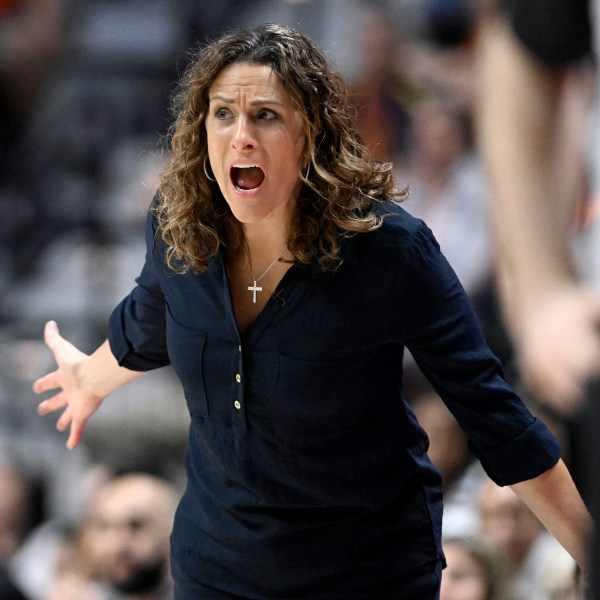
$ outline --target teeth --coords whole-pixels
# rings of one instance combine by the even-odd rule
[[[233,165],[234,168],[242,169],[245,168],[257,168],[258,166],[254,164],[252,165]]]

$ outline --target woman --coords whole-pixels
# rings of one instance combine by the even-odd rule
[[[514,597],[511,587],[508,567],[485,540],[475,536],[469,537],[456,537],[444,539],[443,548],[447,562],[447,566],[442,579],[440,595],[440,600],[509,600]]]
[[[588,516],[559,456],[558,446],[546,428],[532,416],[504,382],[500,365],[487,349],[464,292],[428,229],[393,202],[403,196],[394,185],[391,165],[372,162],[351,126],[344,84],[311,43],[296,30],[266,24],[254,30],[230,33],[200,51],[184,78],[177,100],[172,142],[173,155],[148,218],[146,262],[134,290],[112,313],[107,341],[88,358],[60,336],[55,323],[47,325],[46,340],[55,355],[59,369],[34,383],[36,393],[59,388],[58,394],[40,404],[40,414],[65,408],[56,425],[61,431],[70,426],[69,448],[80,443],[86,421],[110,392],[148,370],[171,363],[182,382],[191,416],[187,469],[188,485],[177,512],[172,537],[172,566],[178,600],[201,598],[437,598],[442,565],[440,477],[426,456],[427,439],[402,396],[402,356],[406,345],[468,434],[473,448],[494,480],[514,487],[582,563]]]

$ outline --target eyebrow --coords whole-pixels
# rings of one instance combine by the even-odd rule
[[[258,98],[250,101],[250,106],[260,106],[268,104],[273,104],[285,107],[284,103],[278,100],[274,99],[264,99]],[[218,100],[228,104],[233,104],[236,102],[235,98],[222,95],[218,93],[214,93],[216,94],[209,96],[209,102],[214,102],[212,101]]]

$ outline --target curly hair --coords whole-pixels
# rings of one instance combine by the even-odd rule
[[[264,24],[252,30],[239,30],[228,33],[196,51],[180,82],[172,104],[175,120],[169,132],[171,156],[161,175],[157,216],[167,248],[166,261],[172,269],[204,271],[209,260],[223,245],[231,252],[243,252],[245,247],[242,225],[233,216],[216,182],[209,177],[204,166],[208,155],[204,121],[208,108],[208,96],[210,88],[223,69],[234,63],[245,62],[271,66],[302,118],[307,143],[303,164],[299,166],[300,191],[287,242],[289,250],[295,261],[305,264],[317,264],[321,270],[335,269],[340,263],[340,238],[347,234],[370,231],[379,227],[382,219],[372,209],[374,203],[384,200],[400,201],[407,193],[395,186],[391,164],[371,160],[367,148],[353,127],[347,88],[341,76],[329,66],[323,56],[306,37],[294,29],[274,24]]]

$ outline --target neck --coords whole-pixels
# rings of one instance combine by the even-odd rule
[[[243,233],[247,250],[256,264],[262,258],[266,261],[271,260],[286,248],[288,236],[293,218],[295,207],[295,202],[291,200],[280,206],[271,213],[263,218],[254,222],[247,223],[242,223]]]
[[[261,230],[254,228],[244,227],[244,235],[246,247],[253,258],[263,256],[267,258],[287,247],[287,232],[276,230]]]
[[[259,275],[270,263],[278,258],[291,258],[287,248],[287,232],[280,230],[244,226],[244,245],[239,259],[242,264],[245,263],[252,266],[255,275]]]

